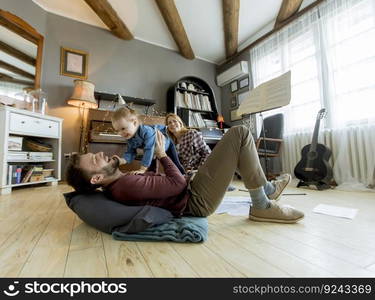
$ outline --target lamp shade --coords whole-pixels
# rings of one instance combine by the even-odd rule
[[[67,100],[67,103],[74,106],[88,108],[92,108],[94,109],[98,107],[98,105],[94,96],[94,92],[95,86],[94,84],[88,81],[80,80],[74,80],[74,88],[72,96]]]

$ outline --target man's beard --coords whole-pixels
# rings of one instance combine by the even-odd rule
[[[111,176],[115,174],[118,169],[118,168],[120,164],[119,160],[115,157],[111,158],[112,162],[106,166],[104,167],[103,167],[102,171],[104,172],[106,176]]]

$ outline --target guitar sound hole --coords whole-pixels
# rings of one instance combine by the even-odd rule
[[[309,152],[307,155],[307,156],[309,160],[313,160],[317,158],[318,156],[317,152]]]

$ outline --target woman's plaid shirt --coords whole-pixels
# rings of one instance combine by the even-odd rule
[[[211,152],[210,148],[208,146],[204,141],[201,133],[196,130],[191,129],[182,136],[178,144],[176,144],[176,147],[179,157],[181,163],[186,170],[196,170],[199,166],[203,164]]]

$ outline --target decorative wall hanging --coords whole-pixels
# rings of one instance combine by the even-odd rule
[[[83,51],[67,48],[61,47],[61,52],[60,73],[61,75],[68,76],[85,80],[88,76],[88,53]]]

